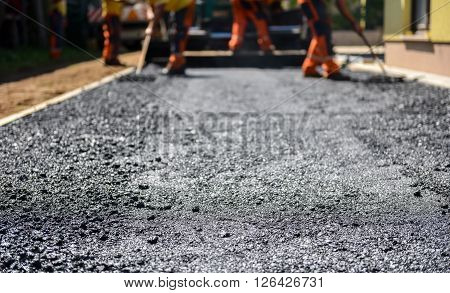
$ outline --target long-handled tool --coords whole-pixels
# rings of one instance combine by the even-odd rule
[[[153,29],[154,22],[152,20],[149,25],[150,30],[148,31],[146,31],[146,36],[145,36],[143,44],[141,53],[137,66],[136,73],[137,75],[141,73],[143,68],[145,64],[146,57],[149,47],[151,39],[151,37]]]
[[[375,53],[372,46],[371,45],[366,37],[362,32],[358,32],[358,34],[362,39],[367,47],[369,48],[370,52],[371,55],[374,60],[375,61],[376,61],[380,68],[384,76],[387,76],[387,73],[382,61],[381,61]]]
[[[392,76],[388,75],[384,65],[383,63],[378,57],[375,53],[372,47],[366,37],[362,32],[357,32],[357,33],[362,39],[366,45],[369,49],[371,55],[374,60],[379,66],[382,72],[382,76],[377,78],[378,77],[373,77],[369,80],[372,82],[392,83],[395,82],[404,82],[406,77],[402,76]]]

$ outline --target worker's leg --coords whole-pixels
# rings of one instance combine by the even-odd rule
[[[241,0],[231,0],[233,15],[232,35],[230,40],[228,44],[230,50],[234,51],[240,48],[242,45],[247,24],[246,14],[243,6]]]
[[[183,53],[186,49],[188,39],[188,35],[189,29],[192,25],[194,20],[195,12],[195,1],[192,1],[190,5],[176,12],[172,16],[172,27],[170,35],[171,54],[169,58],[169,62],[165,69],[167,73],[184,73],[186,62]]]
[[[120,21],[119,16],[115,15],[107,15],[104,22],[103,27],[104,42],[103,57],[106,65],[121,65],[118,59],[118,55],[120,46]]]
[[[110,16],[106,16],[102,27],[103,31],[104,44],[103,48],[103,52],[102,56],[105,62],[109,60],[111,60],[111,44],[110,40],[111,34],[111,18]]]
[[[57,10],[53,10],[51,13],[50,18],[50,26],[51,30],[55,33],[50,33],[50,54],[51,58],[56,59],[57,59],[61,56],[62,48],[62,40],[61,38],[63,34],[64,26],[64,17],[61,12]]]
[[[174,53],[181,54],[186,50],[188,35],[189,30],[193,23],[195,14],[195,1],[192,1],[190,5],[185,8],[175,12],[174,18],[175,24],[175,29],[171,36],[171,52]]]
[[[112,54],[113,60],[117,60],[118,62],[118,58],[121,41],[121,27],[120,20],[119,16],[117,16],[113,18],[113,34],[111,39],[112,49]]]
[[[274,48],[271,41],[268,28],[268,20],[263,8],[264,3],[261,1],[248,1],[247,3],[251,6],[246,11],[247,17],[251,19],[254,24],[258,34],[258,43],[262,51],[272,51]]]
[[[328,48],[331,48],[329,36],[331,36],[330,29],[331,31],[329,20],[323,0],[299,0],[303,12],[307,19],[309,28],[310,28],[312,35],[312,39],[307,54],[307,56],[303,64],[302,69],[305,76],[320,76],[316,70],[317,66],[322,65],[324,70],[325,76],[335,73],[339,73],[339,67],[333,60],[332,54],[331,56]]]
[[[339,74],[341,68],[335,63],[334,58],[334,54],[332,42],[331,19],[326,10],[326,5],[323,0],[312,0],[318,4],[316,4],[318,15],[319,15],[320,23],[317,30],[323,35],[324,39],[324,44],[326,52],[325,58],[322,62],[322,67],[325,73],[326,77],[333,74]]]

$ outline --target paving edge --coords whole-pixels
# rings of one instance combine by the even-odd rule
[[[419,71],[403,68],[385,65],[385,69],[389,75],[398,76],[403,76],[407,79],[412,80],[416,80],[419,82],[427,84],[446,88],[450,88],[450,77]],[[352,71],[365,71],[377,73],[381,73],[381,69],[375,64],[354,63],[347,66]]]
[[[131,67],[105,77],[98,81],[82,86],[78,88],[57,96],[43,102],[21,111],[10,115],[0,119],[0,126],[3,126],[12,122],[19,119],[46,108],[49,106],[60,103],[82,93],[93,89],[110,82],[122,76],[128,75],[133,72],[136,68]]]

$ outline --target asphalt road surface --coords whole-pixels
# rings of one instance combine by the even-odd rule
[[[302,79],[299,69],[191,69],[187,78],[150,77],[156,70],[151,66],[140,79],[130,82],[124,78],[0,128],[0,272],[98,272],[105,271],[128,272],[450,272],[450,130],[450,91],[412,82],[398,83],[365,82],[367,75],[353,74],[359,81],[339,82]]]

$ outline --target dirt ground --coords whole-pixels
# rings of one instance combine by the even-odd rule
[[[97,60],[92,60],[71,65],[61,69],[58,69],[52,72],[39,75],[17,81],[0,84],[0,118],[13,114],[59,95],[101,79],[101,78],[120,71],[125,67],[107,67]],[[120,58],[126,65],[133,66],[136,64],[139,57],[139,52],[122,54]]]

